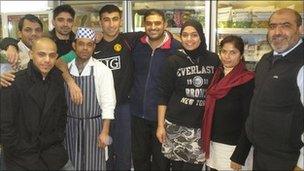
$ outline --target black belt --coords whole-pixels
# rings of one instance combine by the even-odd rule
[[[83,120],[88,119],[93,119],[101,117],[101,115],[91,116],[93,117],[86,117],[82,118],[70,115],[68,115],[66,116],[71,118]]]

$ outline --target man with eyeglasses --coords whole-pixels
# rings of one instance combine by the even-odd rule
[[[304,169],[303,151],[304,113],[304,43],[300,36],[301,32],[302,19],[299,13],[291,9],[284,8],[278,10],[272,14],[269,20],[268,39],[273,51],[264,55],[257,65],[256,69],[255,86],[255,91],[251,103],[249,116],[246,123],[246,129],[248,136],[254,147],[254,151],[253,170],[293,170]]]
[[[69,5],[61,5],[56,7],[53,11],[53,20],[52,22],[54,26],[53,30],[49,32],[49,36],[54,40],[58,48],[57,50],[59,57],[71,51],[72,49],[72,43],[75,39],[75,35],[72,30],[74,22],[75,12],[73,8]],[[20,27],[23,20],[21,19],[18,26],[20,31],[21,38],[24,42],[26,46],[22,45],[22,48],[20,48],[20,44],[18,44],[19,48],[17,48],[17,41],[11,38],[6,39],[2,41],[2,43],[6,52],[8,60],[13,66],[17,64],[22,67],[17,70],[24,69],[27,65],[28,60],[29,62],[28,53],[29,49],[31,48],[30,43],[26,43],[26,41],[30,42],[34,40],[38,37],[41,37],[43,33],[42,22],[35,16],[30,14],[31,18],[37,18],[35,22],[40,22],[39,24],[41,28],[38,33],[38,30],[33,30],[31,34],[26,32],[26,28],[23,32]],[[63,74],[64,79],[69,87],[69,91],[71,95],[72,100],[77,104],[82,104],[82,94],[80,89],[70,75],[66,74]],[[10,86],[15,77],[13,73],[7,73],[9,72],[1,74],[1,78],[0,82],[1,86],[6,87]],[[17,61],[21,61],[21,64],[17,63]],[[23,53],[18,53],[18,51]],[[22,38],[25,37],[25,39]]]
[[[176,50],[180,47],[180,43],[172,37],[172,36],[169,32],[165,31],[167,25],[164,14],[162,11],[151,9],[146,12],[144,16],[145,35],[141,37],[133,49],[132,53],[132,57],[134,64],[134,80],[131,95],[131,102],[130,107],[132,116],[131,120],[132,132],[132,157],[135,170],[169,170],[168,161],[161,152],[161,146],[156,137],[157,120],[156,118],[157,114],[158,90],[159,76],[166,57],[170,56]]]
[[[30,59],[29,53],[32,47],[33,42],[37,39],[41,37],[43,33],[43,27],[42,23],[39,18],[34,15],[30,14],[28,14],[23,17],[20,20],[18,24],[18,30],[19,28],[18,34],[20,38],[20,40],[18,41],[12,38],[6,38],[2,40],[0,44],[0,48],[4,50],[8,50],[19,51],[18,55],[19,57],[18,61],[11,61],[12,68],[16,71],[22,70],[27,68],[27,65]],[[1,73],[1,86],[6,87],[11,85],[10,81],[14,81],[14,75],[8,72],[4,72],[6,73]],[[6,51],[6,57],[8,54],[7,53]]]

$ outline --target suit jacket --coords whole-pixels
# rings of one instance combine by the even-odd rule
[[[7,169],[22,170],[53,170],[62,168],[68,160],[67,152],[62,144],[65,136],[66,116],[67,109],[63,81],[60,71],[56,68],[53,68],[47,76],[45,80],[43,80],[41,75],[30,60],[28,67],[28,69],[18,72],[14,81],[11,87],[1,90],[1,140],[4,146],[4,153],[7,165]]]

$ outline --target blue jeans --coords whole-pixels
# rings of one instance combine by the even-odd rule
[[[111,125],[110,134],[111,135],[113,139],[113,143],[109,147],[109,158],[107,161],[107,170],[130,170],[131,168],[131,122],[130,107],[129,103],[127,103],[117,106],[116,105],[115,114],[115,119],[111,121]]]

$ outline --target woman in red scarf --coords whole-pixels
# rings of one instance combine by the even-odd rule
[[[243,55],[244,49],[244,44],[242,38],[235,36],[227,36],[220,42],[220,58],[222,65],[217,69],[207,92],[206,102],[204,116],[202,126],[203,150],[206,154],[206,165],[213,170],[232,170],[251,169],[240,166],[245,164],[246,159],[250,150],[251,145],[246,136],[244,125],[248,115],[250,102],[253,93],[254,85],[254,73],[247,70],[245,66]]]

